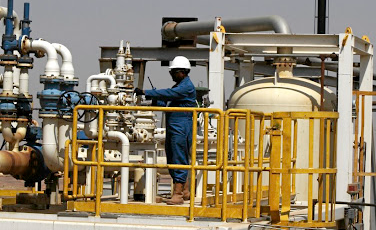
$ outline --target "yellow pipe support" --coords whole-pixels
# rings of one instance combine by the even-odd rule
[[[312,211],[313,205],[312,195],[313,191],[313,173],[309,173],[308,180],[308,218],[307,222],[310,223],[312,223],[313,217],[313,209]],[[314,134],[314,119],[309,119],[309,162],[308,166],[309,168],[313,168],[313,159],[314,161],[313,154]]]
[[[336,174],[332,174],[332,178],[333,178],[331,185],[333,186],[331,190],[332,191],[331,214],[331,221],[334,222],[335,220],[335,210],[336,192]],[[333,123],[334,123],[333,128],[334,132],[333,139],[333,144],[334,148],[333,149],[333,153],[332,168],[337,168],[337,164],[336,160],[337,154],[337,147],[336,149],[337,143],[337,120],[334,120]]]
[[[75,164],[74,160],[77,159],[77,146],[78,148],[77,139],[77,125],[78,115],[76,110],[73,114],[72,134],[72,153],[73,171],[73,187],[72,191],[73,197],[77,196],[77,192],[78,174],[78,166],[79,165]]]
[[[207,166],[208,162],[208,150],[209,146],[208,139],[208,126],[209,122],[208,117],[209,119],[209,115],[206,111],[204,114],[204,144],[203,161],[203,165],[206,166]],[[203,179],[202,198],[202,207],[206,207],[207,205],[207,188],[208,176],[208,172],[209,171],[205,170],[203,172]]]
[[[192,164],[191,170],[191,174],[190,193],[190,206],[189,217],[189,221],[193,221],[194,219],[194,211],[195,191],[195,186],[196,176],[195,172],[196,158],[196,151],[197,143],[196,145],[197,133],[197,113],[195,110],[193,113],[193,119],[192,138],[191,157],[191,166]]]
[[[91,166],[91,170],[90,175],[91,173],[91,178],[90,193],[94,193],[95,187],[95,178],[96,180],[95,176],[96,170],[97,168],[95,166]],[[97,158],[96,153],[97,155],[96,146],[98,145],[94,144],[92,148],[92,159],[90,160],[95,161],[96,161]]]

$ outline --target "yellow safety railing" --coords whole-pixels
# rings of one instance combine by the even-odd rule
[[[95,198],[95,212],[97,216],[101,214],[101,197],[103,189],[103,173],[104,167],[131,167],[154,168],[179,169],[186,169],[191,171],[191,181],[195,181],[197,170],[210,171],[216,171],[216,180],[215,203],[219,205],[220,181],[220,171],[222,167],[223,138],[223,134],[221,130],[223,130],[224,112],[218,109],[192,108],[168,108],[164,107],[126,106],[102,106],[80,105],[75,107],[73,115],[72,155],[73,168],[72,177],[72,195],[68,195],[68,186],[70,179],[68,178],[69,166],[69,160],[65,160],[64,191],[65,199],[90,198]],[[103,155],[103,138],[104,116],[104,111],[151,111],[174,112],[192,112],[194,121],[196,121],[199,113],[201,112],[205,114],[205,122],[204,132],[208,134],[208,118],[209,114],[215,114],[218,126],[217,139],[217,157],[215,165],[208,165],[206,160],[202,165],[196,165],[197,129],[197,122],[193,122],[192,136],[191,165],[163,164],[130,163],[108,162],[104,162]],[[78,110],[97,110],[99,114],[98,117],[98,137],[96,141],[89,141],[77,140],[77,124]],[[96,167],[96,189],[95,193],[87,194],[78,194],[78,165]],[[81,161],[77,159],[77,152],[79,144],[91,144],[96,145],[97,150],[97,154],[94,153],[95,149],[94,147],[91,161]],[[189,219],[193,221],[195,210],[195,193],[196,187],[195,183],[191,183],[191,187],[189,213]],[[69,159],[69,142],[67,142],[65,155],[65,159]],[[207,136],[204,136],[204,146],[209,145]],[[207,159],[208,152],[206,146],[204,152],[204,158]],[[205,205],[206,195],[205,191],[202,203]],[[204,209],[210,207],[204,207],[200,210],[195,213],[202,213]],[[92,183],[95,175],[92,173],[91,177]],[[215,215],[209,212],[208,214]]]
[[[336,128],[338,113],[330,112],[284,112],[269,114],[242,109],[231,109],[224,112],[218,109],[200,108],[177,108],[134,106],[98,106],[80,105],[75,108],[73,114],[73,134],[72,141],[66,142],[64,184],[64,197],[68,200],[75,200],[85,198],[96,200],[84,202],[77,201],[68,203],[68,209],[75,209],[85,211],[95,211],[96,216],[103,212],[134,213],[136,209],[138,214],[173,215],[189,216],[191,221],[196,217],[208,217],[221,218],[224,222],[229,218],[238,218],[244,221],[251,217],[260,217],[261,212],[270,214],[273,224],[280,224],[307,227],[329,227],[335,225],[334,210],[335,190],[336,160]],[[203,113],[204,120],[203,135],[203,160],[201,165],[196,162],[197,139],[197,122],[193,122],[191,165],[104,162],[103,132],[105,111],[150,111],[173,112],[192,112],[194,121],[196,121],[199,113]],[[145,205],[139,204],[116,204],[102,203],[101,198],[103,189],[104,167],[129,167],[150,168],[183,169],[190,170],[191,178],[191,190],[189,207],[185,206]],[[296,192],[296,174],[306,174],[308,178],[308,221],[296,223],[289,222],[291,196]],[[78,110],[98,110],[98,140],[77,140],[77,122]],[[297,160],[299,156],[298,127],[301,120],[309,120],[309,151],[308,168],[297,168]],[[208,162],[209,139],[209,115],[214,115],[217,124],[216,155],[215,162]],[[79,166],[91,167],[91,187],[88,194],[78,186],[78,170]],[[318,184],[318,205],[320,214],[325,203],[325,219],[320,215],[317,221],[313,220],[313,174],[317,174],[319,178]],[[315,158],[313,156],[315,119],[320,121],[319,168],[313,168]],[[197,171],[202,171],[203,181],[201,205],[195,204],[196,176]],[[89,160],[82,161],[77,158],[77,152],[80,145],[92,145],[92,151]],[[208,171],[215,171],[215,189],[214,194],[208,193]],[[271,149],[270,158],[264,156],[264,140],[265,136],[271,136]],[[245,130],[244,143],[238,143],[238,134],[241,129]],[[269,174],[268,185],[264,186],[262,177],[263,173]],[[73,166],[69,166],[69,148],[71,144]],[[262,206],[261,201],[264,196],[268,202],[269,206]],[[237,184],[240,179],[244,186],[239,190]],[[229,154],[229,146],[233,146],[233,154]],[[255,153],[255,143],[258,143],[258,154]],[[244,150],[244,157],[238,155],[240,150]],[[266,121],[270,122],[272,127],[266,128]],[[230,173],[233,177],[228,186],[228,180]],[[233,133],[233,139],[229,138],[231,129]],[[71,183],[71,195],[67,192]],[[255,133],[255,127],[259,127],[259,132]],[[68,171],[72,171],[71,178]],[[329,205],[331,214],[329,219]],[[254,140],[257,135],[259,140]],[[267,186],[269,191],[264,190]]]
[[[354,131],[354,142],[353,165],[353,183],[359,183],[360,190],[358,194],[353,198],[360,198],[364,197],[364,184],[365,176],[376,176],[376,172],[366,172],[365,161],[366,142],[365,139],[365,125],[366,127],[365,121],[366,111],[368,108],[368,112],[372,112],[372,105],[367,108],[366,105],[366,101],[368,98],[373,105],[373,96],[376,96],[376,92],[366,91],[354,91],[353,94],[355,97],[355,108]],[[362,214],[360,211],[357,220],[358,224],[362,222]],[[368,143],[368,146],[371,146],[371,143]],[[368,118],[372,120],[372,117]]]
[[[335,219],[335,205],[336,159],[336,136],[338,113],[334,112],[276,112],[272,114],[272,126],[270,131],[272,147],[270,159],[269,198],[270,212],[272,224],[281,224],[285,226],[308,227],[332,227],[336,226]],[[291,209],[292,181],[295,179],[294,174],[308,174],[308,217],[307,221],[297,222],[289,222],[289,216]],[[298,127],[305,120],[309,120],[308,134],[309,142],[308,155],[308,159],[301,159],[308,161],[308,167],[296,168],[296,162],[292,162],[293,158],[299,158],[299,153],[296,152],[300,144],[297,137]],[[314,196],[313,186],[314,182],[313,177],[314,174],[318,174],[317,189],[318,220],[314,220],[314,206],[313,202]],[[314,156],[314,148],[317,144],[314,135],[319,133],[319,156]],[[323,208],[325,202],[325,219],[322,218]],[[320,122],[319,127],[315,129],[315,120]],[[313,166],[318,164],[318,168]],[[294,135],[291,134],[294,129]]]
[[[243,109],[230,109],[226,111],[225,118],[224,162],[223,167],[223,194],[222,207],[223,211],[222,220],[226,222],[227,214],[228,198],[235,205],[238,201],[238,194],[242,195],[242,220],[245,221],[250,217],[260,217],[261,201],[263,192],[262,187],[262,172],[264,168],[265,159],[263,157],[263,146],[265,114]],[[239,145],[238,140],[239,124],[242,119],[244,124],[245,123],[243,128],[245,134],[244,153],[244,158],[238,155]],[[258,143],[259,146],[257,159],[255,159],[254,147],[255,143],[255,116],[260,125],[260,131]],[[237,184],[239,179],[236,172],[243,172],[243,193],[238,193],[237,188]],[[227,197],[227,187],[228,173],[232,171],[232,195]],[[233,156],[229,155],[229,141],[233,142]],[[228,139],[230,129],[233,129],[233,140]],[[254,173],[257,173],[257,183],[254,185]],[[254,201],[256,202],[255,207],[253,207]],[[233,123],[233,127],[231,127],[231,120]]]

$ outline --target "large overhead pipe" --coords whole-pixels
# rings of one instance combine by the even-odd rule
[[[286,20],[281,17],[276,15],[260,17],[251,18],[233,19],[222,20],[222,24],[225,28],[227,32],[237,33],[248,32],[269,31],[273,31],[276,33],[291,34],[290,28]],[[209,43],[209,38],[206,36],[199,36],[199,35],[207,35],[213,31],[215,22],[213,19],[212,21],[196,22],[183,22],[179,23],[173,22],[166,22],[162,27],[162,36],[168,39],[174,39],[178,37],[183,38],[187,38],[191,37],[198,36],[197,40],[200,43],[208,45]],[[280,48],[278,53],[292,53],[292,48],[285,49],[284,47],[282,51]]]

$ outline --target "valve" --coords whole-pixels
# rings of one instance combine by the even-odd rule
[[[71,122],[73,121],[73,111],[76,105],[99,105],[99,99],[94,95],[88,92],[80,93],[76,91],[66,91],[59,97],[57,105],[57,109],[59,117],[66,121]],[[79,110],[78,113],[77,120],[83,123],[87,123],[92,121],[96,119],[99,114],[98,110]],[[90,119],[86,120],[84,115],[88,113],[94,114],[94,116],[90,116]]]

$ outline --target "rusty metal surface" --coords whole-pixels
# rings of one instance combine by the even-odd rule
[[[16,177],[16,178],[26,173],[29,168],[29,163],[32,150],[33,149],[29,148],[25,151],[16,152],[12,151],[0,151],[0,173],[7,174],[9,174]]]

